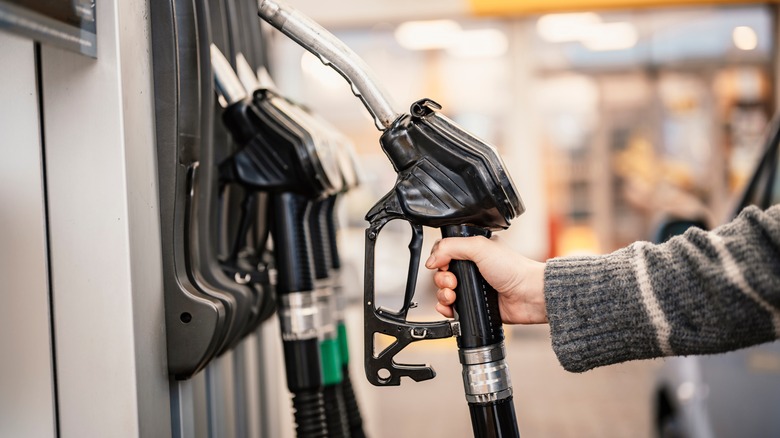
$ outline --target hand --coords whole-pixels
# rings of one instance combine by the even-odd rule
[[[428,269],[439,269],[434,275],[434,281],[438,288],[436,310],[446,317],[455,317],[451,306],[455,302],[457,282],[455,275],[448,271],[450,260],[470,260],[475,262],[482,276],[499,293],[499,309],[503,323],[511,324],[539,324],[548,322],[544,296],[544,274],[545,264],[528,259],[497,242],[495,236],[492,240],[479,236],[462,238],[446,238],[439,241],[434,245],[430,257],[425,264]]]

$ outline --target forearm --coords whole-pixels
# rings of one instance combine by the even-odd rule
[[[568,257],[549,260],[545,272],[545,296],[554,349],[566,370],[580,372],[594,367],[630,360],[675,355],[717,353],[776,339],[780,334],[780,206],[763,212],[754,208],[748,209],[732,222],[711,232],[694,229],[661,245],[639,242],[609,255],[586,257]]]

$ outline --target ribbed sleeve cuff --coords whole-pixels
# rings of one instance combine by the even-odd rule
[[[544,288],[547,312],[551,330],[553,348],[562,366],[570,372],[582,372],[596,367],[635,359],[657,357],[660,353],[652,325],[644,309],[636,279],[634,264],[635,247],[631,246],[611,254],[602,256],[567,257],[547,260]]]

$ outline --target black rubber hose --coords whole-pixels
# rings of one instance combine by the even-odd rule
[[[331,438],[350,438],[350,433],[345,404],[340,384],[326,386],[324,389],[325,412],[328,431]]]
[[[363,429],[363,422],[359,407],[349,375],[348,366],[343,366],[343,375],[344,377],[341,386],[346,409],[347,421],[349,426],[350,436],[353,438],[365,438],[366,435]]]
[[[293,393],[292,397],[297,438],[326,438],[329,436],[325,417],[325,403],[322,391],[312,390],[301,390]]]
[[[469,404],[469,408],[474,436],[478,438],[511,438],[518,437],[519,433],[513,401],[513,397],[511,397],[495,402],[484,404]]]

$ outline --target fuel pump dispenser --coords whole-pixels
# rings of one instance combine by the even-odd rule
[[[440,228],[443,236],[490,236],[493,231],[509,228],[510,221],[525,210],[515,187],[495,149],[462,129],[438,111],[442,108],[429,98],[412,103],[408,114],[397,111],[364,62],[342,42],[312,20],[279,0],[258,0],[259,16],[294,40],[342,75],[352,86],[353,93],[360,98],[381,132],[380,144],[399,176],[394,186],[367,214],[365,273],[364,313],[365,365],[367,378],[372,384],[382,386],[399,385],[403,376],[419,381],[434,378],[435,372],[429,366],[396,363],[393,357],[412,342],[456,336],[463,370],[463,382],[475,437],[518,437],[519,433],[512,398],[512,388],[504,350],[504,337],[499,313],[497,293],[485,282],[473,262],[453,261],[449,267],[458,279],[455,319],[436,322],[414,322],[407,319],[408,311],[412,307],[421,253],[423,226]],[[408,221],[413,229],[410,247],[410,263],[403,303],[399,310],[377,307],[374,294],[374,251],[377,238],[386,223],[398,219]],[[374,333],[392,336],[397,340],[383,351],[375,352]]]

